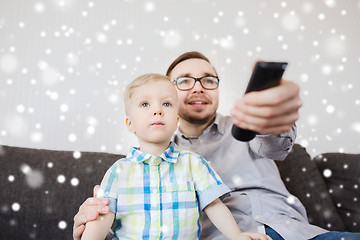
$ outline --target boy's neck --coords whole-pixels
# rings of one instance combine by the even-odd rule
[[[141,142],[140,143],[140,150],[143,152],[151,154],[155,156],[159,156],[160,155],[169,147],[170,143],[170,141],[162,143],[153,143],[145,142],[147,143]]]

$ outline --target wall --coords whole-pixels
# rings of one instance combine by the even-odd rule
[[[126,84],[138,75],[149,72],[165,72],[167,67],[177,56],[186,51],[195,50],[201,51],[213,61],[221,79],[219,112],[227,115],[234,100],[242,95],[251,72],[251,65],[258,59],[290,62],[284,77],[300,84],[303,103],[298,124],[298,142],[305,146],[313,156],[323,152],[347,152],[360,153],[360,51],[359,44],[360,2],[355,0],[295,1],[260,0],[226,1],[208,1],[204,0],[180,1],[169,0],[157,1],[118,0],[98,1],[53,0],[41,1],[0,0],[0,144],[16,146],[83,151],[100,151],[125,153],[132,144],[136,144],[136,139],[127,132],[124,122],[124,110],[122,104],[123,91]]]

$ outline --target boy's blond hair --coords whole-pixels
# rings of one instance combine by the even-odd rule
[[[124,100],[125,108],[126,113],[128,113],[129,105],[129,101],[131,98],[135,88],[139,87],[150,82],[159,81],[170,81],[168,82],[172,84],[170,78],[167,76],[161,74],[153,73],[148,73],[150,74],[146,74],[139,76],[132,81],[126,88],[124,96]]]

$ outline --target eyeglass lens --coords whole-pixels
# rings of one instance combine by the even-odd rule
[[[201,84],[204,89],[216,89],[218,86],[218,79],[215,77],[210,76],[206,76],[206,77],[199,78],[185,77],[180,77],[176,79],[176,83],[177,87],[181,90],[187,90],[192,89],[195,85],[196,81],[200,81]]]

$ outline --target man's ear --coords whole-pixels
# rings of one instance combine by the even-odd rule
[[[127,115],[126,117],[126,125],[128,129],[128,130],[130,133],[134,133],[135,135],[135,130],[133,126],[133,124],[129,117]]]

